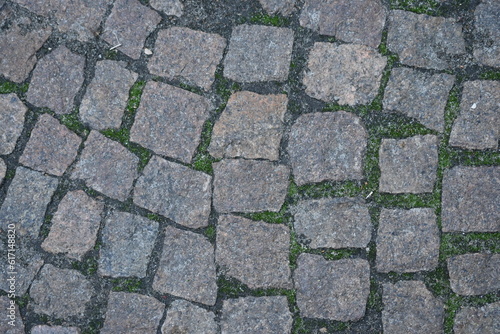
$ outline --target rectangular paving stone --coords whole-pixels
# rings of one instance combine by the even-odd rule
[[[494,334],[500,332],[500,302],[496,302],[479,307],[464,307],[459,310],[455,316],[453,330],[455,334]]]
[[[8,94],[0,94],[0,124],[3,124],[0,128],[0,155],[6,155],[13,152],[17,141],[21,134],[24,126],[25,115],[28,109],[16,95],[12,93]]]
[[[180,17],[183,15],[184,7],[183,3],[179,0],[150,0],[149,3],[154,9],[164,12],[167,15],[175,16]]]
[[[218,334],[218,327],[215,318],[215,314],[184,300],[175,300],[170,305],[167,311],[166,317],[161,329],[161,334],[191,333]]]
[[[279,14],[285,16],[289,16],[295,9],[296,4],[297,0],[259,0],[259,2],[263,8],[268,14],[272,15]]]
[[[10,299],[6,296],[0,296],[0,308],[4,311],[4,315],[0,324],[0,332],[7,334],[25,334],[25,329],[19,309],[18,305],[15,301]]]
[[[500,289],[500,254],[482,253],[474,253],[472,254],[465,254],[452,257],[447,260],[447,266],[450,278],[450,282],[451,288],[456,294],[466,296],[481,295],[491,293]]]
[[[474,58],[481,64],[494,67],[500,67],[500,20],[497,19],[500,17],[500,3],[496,0],[482,0],[474,11],[474,24],[475,34],[473,50]]]

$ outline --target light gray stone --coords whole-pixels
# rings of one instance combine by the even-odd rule
[[[24,326],[19,309],[15,301],[10,299],[6,296],[0,296],[0,306],[4,313],[3,319],[0,323],[0,331],[5,334],[24,334],[25,330]]]
[[[12,245],[8,243],[9,238],[4,242],[0,242],[0,252],[5,255],[6,260],[4,265],[0,267],[0,274],[4,279],[0,280],[0,289],[8,293],[15,293],[16,296],[23,296],[27,291],[37,273],[44,263],[44,261],[38,251],[34,251],[32,248],[26,247],[22,240],[19,237],[15,239],[14,249],[8,246]],[[9,263],[7,259],[13,259],[8,257],[11,253],[15,255],[15,263]],[[14,271],[15,273],[15,282],[8,280],[11,276]]]
[[[7,167],[3,159],[0,159],[0,185],[3,181],[7,171]]]
[[[500,20],[497,19],[500,17],[500,3],[495,0],[483,0],[476,8],[474,12],[474,24],[476,37],[474,41],[474,58],[481,64],[494,67],[500,67]]]
[[[500,332],[500,302],[496,302],[479,307],[465,307],[458,311],[456,315],[453,330],[455,334],[494,334]]]
[[[78,327],[74,327],[52,326],[42,325],[38,325],[31,328],[31,334],[80,334],[81,332],[79,328]]]
[[[215,321],[215,314],[184,300],[175,300],[167,310],[166,318],[161,330],[163,334],[195,333],[214,334],[218,333],[218,327]]]
[[[285,16],[289,16],[295,9],[297,0],[259,0],[259,2],[266,12],[270,14],[271,15],[280,14]]]
[[[180,17],[182,16],[184,7],[183,3],[179,0],[150,0],[149,3],[152,7],[158,10],[163,12],[167,15],[175,16]]]
[[[28,109],[15,94],[11,93],[12,94],[0,94],[0,124],[3,124],[0,128],[0,155],[6,155],[11,153],[14,149],[17,141],[24,127],[25,115]]]
[[[453,291],[457,294],[466,296],[481,295],[491,293],[500,289],[500,254],[480,253],[474,253],[472,254],[465,254],[452,257],[447,260],[447,265],[450,278],[450,284]]]

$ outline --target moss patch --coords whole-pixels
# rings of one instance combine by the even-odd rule
[[[218,160],[214,158],[209,154],[208,149],[211,139],[214,123],[208,119],[203,126],[200,143],[197,148],[191,167],[196,170],[204,172],[208,174],[213,175],[213,169],[212,164]]]
[[[76,110],[71,113],[60,116],[60,122],[66,126],[67,128],[76,133],[80,135],[85,137],[89,134],[90,130],[80,121],[78,114],[78,110]]]
[[[480,79],[487,80],[500,80],[500,71],[489,71],[481,73],[480,78]]]
[[[0,94],[16,93],[20,94],[24,94],[28,91],[29,85],[28,83],[21,84],[17,84],[9,81],[2,81],[4,82],[0,82]]]
[[[440,2],[436,0],[390,0],[390,9],[400,9],[415,12],[413,13],[422,14],[433,15],[438,16],[443,14]]]
[[[254,15],[248,21],[252,23],[268,25],[278,27],[288,26],[290,24],[290,20],[282,16],[278,15],[271,16],[267,14],[263,13],[259,13]]]
[[[132,292],[136,292],[140,291],[144,288],[143,283],[140,279],[134,278],[127,278],[125,279],[120,278],[116,279],[112,279],[111,281],[112,287],[112,291],[118,292],[119,291]]]

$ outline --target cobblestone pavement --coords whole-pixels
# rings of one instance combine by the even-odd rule
[[[419,333],[500,334],[500,0],[209,0],[0,0],[0,161],[1,333],[136,333],[140,334],[219,333]]]

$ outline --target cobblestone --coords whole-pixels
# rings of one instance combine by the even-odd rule
[[[0,296],[0,307],[5,313],[8,309],[8,316],[4,316],[2,322],[0,322],[0,332],[7,334],[20,334],[24,333],[25,328],[19,311],[19,307],[14,303],[16,302],[12,300],[5,296]],[[13,307],[13,311],[8,308]],[[10,324],[11,321],[13,321],[13,325]],[[13,319],[9,316],[12,315]]]
[[[4,161],[5,160],[0,159],[0,185],[3,181],[7,171],[7,167]]]
[[[216,334],[218,331],[218,327],[215,321],[215,314],[184,300],[175,300],[167,310],[166,317],[162,327],[162,334],[193,333]]]
[[[180,17],[182,16],[184,7],[183,3],[179,0],[151,0],[149,3],[152,7],[158,10],[163,12],[167,15],[175,16]]]
[[[52,326],[43,325],[37,325],[39,326],[34,326],[31,330],[31,334],[80,334],[81,332],[79,328],[75,327]]]
[[[24,125],[25,117],[27,110],[26,106],[22,102],[15,94],[2,94],[0,97],[0,122],[2,125],[0,128],[0,154],[5,155],[9,154],[14,150],[16,143],[22,132]]]
[[[494,67],[500,67],[500,23],[498,19],[500,15],[500,4],[494,0],[483,0],[476,8],[474,12],[476,39],[474,45],[474,58],[481,64]]]
[[[295,9],[296,4],[297,0],[259,0],[259,2],[266,12],[270,14],[270,15],[279,14],[286,16],[290,15]]]
[[[455,334],[494,334],[500,331],[500,301],[495,303],[487,304],[481,307],[465,307],[458,311],[455,317],[455,324],[453,329]]]
[[[21,296],[27,292],[34,278],[44,263],[44,261],[40,255],[35,251],[27,247],[18,241],[16,247],[15,280],[15,291],[16,295]],[[0,281],[0,289],[8,293],[9,293],[11,286],[11,281],[6,279],[10,278],[12,271],[9,264],[2,266],[0,273],[6,278]],[[0,245],[0,251],[4,254],[9,254],[8,250],[9,248],[7,243],[1,242]]]
[[[474,253],[455,256],[448,259],[447,263],[450,280],[450,284],[453,291],[458,294],[466,296],[486,294],[500,289],[500,254]]]

